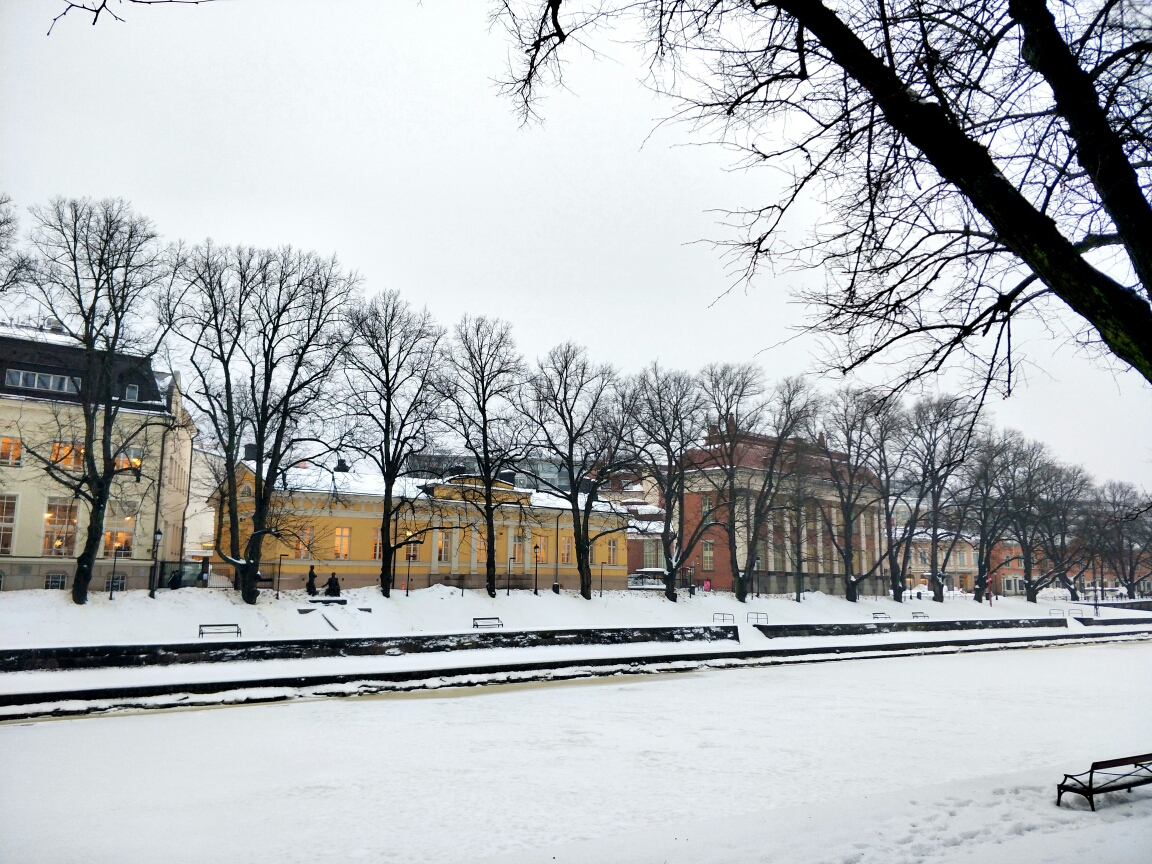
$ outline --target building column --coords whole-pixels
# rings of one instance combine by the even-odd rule
[[[440,533],[439,529],[434,528],[430,534],[431,543],[430,548],[429,575],[439,574],[438,548]],[[428,582],[431,583],[431,577]]]
[[[458,515],[453,520],[453,526],[451,536],[452,546],[450,560],[450,572],[456,575],[459,571],[459,549],[461,532]]]

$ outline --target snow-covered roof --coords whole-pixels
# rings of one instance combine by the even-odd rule
[[[331,467],[312,464],[287,469],[284,473],[284,488],[292,492],[329,494],[339,496],[361,496],[380,498],[384,496],[385,488],[383,476],[368,463],[360,463],[347,472],[335,472]],[[570,504],[566,499],[556,494],[524,488],[514,488],[515,492],[528,496],[530,506],[535,509],[570,510]],[[427,495],[424,488],[442,481],[402,476],[397,481],[393,491],[394,496],[411,499]],[[592,510],[603,513],[616,512],[623,516],[627,515],[622,509],[607,501],[595,501]],[[255,463],[248,461],[243,463],[251,471],[255,471]],[[582,507],[586,496],[580,495]]]

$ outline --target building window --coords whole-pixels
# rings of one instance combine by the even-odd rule
[[[52,448],[51,459],[53,466],[65,471],[79,471],[83,468],[84,452],[83,446],[64,442],[53,442]]]
[[[139,501],[111,501],[108,505],[104,521],[105,534],[104,557],[127,558],[132,556],[136,516],[139,509]]]
[[[350,527],[340,527],[335,529],[334,536],[334,560],[348,560],[350,551],[350,537],[351,531]]]
[[[596,545],[595,541],[591,541],[588,546],[588,562],[590,566],[595,564],[595,556],[596,558],[595,549]]]
[[[144,451],[142,446],[127,446],[115,457],[114,466],[116,470],[138,470],[142,465]]]
[[[77,521],[77,500],[64,497],[49,497],[47,501],[43,550],[43,555],[50,556],[70,557],[74,555]]]
[[[475,531],[477,553],[477,561],[483,562],[487,560],[488,548],[488,539],[485,527],[481,527]]]
[[[451,558],[451,535],[444,532],[438,532],[437,543],[437,562],[450,562]]]
[[[61,590],[66,589],[67,576],[64,574],[48,574],[45,578],[45,589]]]
[[[0,495],[0,555],[11,555],[16,512],[17,496],[13,495]]]
[[[560,563],[568,565],[572,564],[572,537],[566,536],[562,538],[561,554]]]
[[[377,528],[374,533],[373,546],[373,560],[382,560],[383,544],[381,528]]]
[[[314,530],[312,526],[303,526],[298,533],[295,552],[295,558],[300,559],[312,559],[312,547],[314,534]]]
[[[253,490],[252,486],[248,484],[245,484],[240,487],[239,497],[244,498],[249,498],[253,497]]]
[[[957,551],[957,560],[958,566],[967,566],[967,557],[966,552],[962,551]]]
[[[410,562],[417,561],[419,558],[419,543],[410,539],[405,545],[405,561]]]
[[[534,539],[534,561],[538,564],[547,563],[547,538],[539,537]]]
[[[139,385],[132,384],[125,387],[125,401],[136,402],[139,400]]]
[[[106,577],[103,590],[106,591],[125,591],[125,575],[121,573],[115,573]]]
[[[919,563],[922,565],[927,566],[929,562],[928,561],[928,551],[921,551],[918,553],[919,559]]]
[[[643,567],[646,569],[653,569],[658,567],[657,561],[658,559],[658,541],[654,540],[643,540]]]
[[[17,467],[21,465],[22,457],[22,442],[20,438],[6,437],[0,437],[0,466]]]
[[[701,499],[701,505],[702,515],[707,516],[713,508],[713,500],[711,495],[703,495]]]
[[[514,535],[513,543],[512,558],[515,563],[519,564],[523,562],[524,549],[523,548],[523,536],[518,532]]]
[[[613,566],[617,564],[617,549],[618,547],[616,538],[610,538],[608,541],[608,559],[607,563],[609,566]]]
[[[712,571],[714,568],[714,541],[708,540],[702,542],[702,571]]]
[[[24,389],[31,389],[59,393],[76,394],[78,390],[75,378],[67,376],[8,369],[5,376],[5,382],[6,386]]]

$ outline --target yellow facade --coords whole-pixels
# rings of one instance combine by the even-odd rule
[[[382,549],[379,541],[384,510],[379,492],[358,477],[338,476],[342,489],[305,488],[306,482],[277,500],[274,524],[282,538],[268,537],[262,546],[262,575],[284,590],[304,587],[309,569],[314,566],[320,585],[334,572],[344,588],[380,584]],[[406,484],[403,511],[387,529],[397,543],[410,536],[413,542],[395,552],[393,584],[397,590],[424,588],[434,584],[481,589],[485,583],[484,519],[476,504],[477,488],[467,478],[448,481],[424,481],[422,485]],[[497,491],[496,536],[497,585],[501,588],[550,587],[555,580],[565,589],[579,588],[570,510],[563,499],[502,484]],[[602,508],[592,516],[592,534],[603,533],[594,543],[593,583],[612,589],[627,588],[626,515]],[[213,558],[214,573],[230,573],[227,564],[217,554]]]

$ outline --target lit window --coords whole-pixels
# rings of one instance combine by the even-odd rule
[[[566,536],[562,538],[561,556],[560,563],[568,565],[572,564],[572,537]]]
[[[714,568],[714,541],[706,540],[702,544],[702,570],[711,572]]]
[[[350,535],[351,531],[350,527],[341,527],[335,529],[334,538],[334,560],[348,560],[350,551]]]
[[[613,538],[608,540],[608,558],[607,565],[612,566],[617,564],[617,539]]]
[[[536,564],[547,563],[547,542],[546,538],[541,537],[534,540],[534,560]]]
[[[440,532],[437,539],[437,562],[449,562],[451,559],[451,535]]]
[[[54,467],[68,471],[79,471],[83,469],[84,447],[73,443],[53,442],[52,448],[51,461]]]
[[[125,401],[134,402],[139,401],[139,386],[134,384],[130,385],[127,385],[125,389]]]
[[[523,543],[523,538],[518,532],[514,538],[513,544],[512,557],[515,563],[522,563],[524,554]]]
[[[125,558],[132,557],[133,535],[132,531],[105,531],[104,557]]]
[[[0,437],[0,466],[15,467],[21,465],[22,453],[22,442],[20,438],[6,437]]]
[[[17,495],[0,495],[0,555],[10,555],[12,551],[12,544],[16,513]]]
[[[143,456],[144,452],[142,446],[129,446],[124,448],[115,458],[114,463],[115,470],[138,470],[142,465]]]
[[[77,523],[77,500],[64,497],[49,497],[47,501],[45,517],[45,529],[43,547],[43,555],[48,556],[71,557],[74,555]]]
[[[312,526],[306,526],[301,528],[298,533],[295,554],[295,558],[300,559],[311,559],[312,555],[313,530]]]
[[[419,543],[415,541],[408,541],[405,546],[405,558],[406,562],[419,561]]]
[[[374,533],[373,548],[373,560],[382,560],[383,545],[381,529],[377,528]]]

